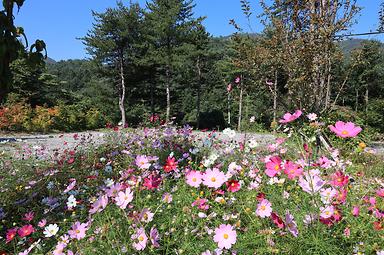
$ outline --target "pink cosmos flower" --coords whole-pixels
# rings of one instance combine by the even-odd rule
[[[142,212],[141,212],[139,216],[140,220],[141,221],[147,223],[151,222],[153,219],[154,213],[151,212],[150,209],[146,208],[144,208]]]
[[[295,222],[292,214],[287,210],[285,220],[286,218],[286,225],[288,230],[294,237],[298,237],[298,230],[296,222]]]
[[[42,219],[42,220],[38,222],[38,227],[42,228],[45,227],[45,226],[47,222],[47,220],[46,219]]]
[[[230,224],[224,225],[226,224],[222,224],[217,228],[215,230],[214,240],[217,244],[218,242],[218,247],[222,249],[229,249],[233,246],[232,245],[236,243],[237,234],[233,227],[234,226],[228,225]]]
[[[25,214],[23,218],[23,220],[28,221],[28,222],[32,221],[34,217],[34,213],[33,212],[29,212]]]
[[[284,165],[284,173],[287,174],[288,178],[292,180],[296,178],[294,177],[300,177],[303,173],[303,169],[300,167],[301,166],[290,161],[287,161]]]
[[[142,228],[136,230],[136,231],[131,237],[132,241],[133,239],[133,244],[132,244],[135,249],[139,251],[142,250],[144,250],[146,247],[146,243],[147,245],[148,238],[145,233],[145,230],[142,226]]]
[[[173,199],[171,194],[169,193],[164,193],[162,196],[162,201],[169,204],[170,203],[171,203]]]
[[[272,210],[271,204],[267,199],[263,199],[258,205],[256,210],[256,214],[262,218],[269,217],[271,216]]]
[[[69,236],[73,239],[81,240],[81,239],[85,238],[86,234],[86,232],[88,229],[88,224],[86,223],[81,223],[77,221],[72,225],[71,230],[68,231]]]
[[[64,193],[66,193],[73,189],[75,187],[76,183],[76,179],[73,179],[75,180],[71,180],[73,181],[68,185],[64,191]]]
[[[120,183],[116,183],[109,187],[106,191],[107,196],[110,197],[116,197],[118,193],[122,188],[122,185]]]
[[[207,204],[208,200],[206,199],[201,199],[199,198],[195,200],[192,204],[192,206],[196,206],[201,210],[207,210],[209,209],[209,205]]]
[[[337,121],[335,125],[334,126],[330,125],[329,128],[331,131],[335,133],[338,137],[345,138],[356,137],[362,130],[359,126],[355,126],[355,124],[351,122],[348,122],[346,123],[342,121]]]
[[[189,186],[193,187],[198,188],[202,182],[203,175],[202,175],[200,171],[190,171],[186,176],[186,182]]]
[[[349,179],[348,176],[344,175],[345,174],[341,171],[338,171],[331,175],[331,177],[332,179],[330,183],[332,186],[342,187],[348,184]]]
[[[287,123],[291,122],[297,119],[302,115],[302,111],[300,110],[296,110],[294,114],[288,113],[284,114],[283,119],[280,119],[279,122],[284,124]]]
[[[203,184],[209,187],[217,189],[221,187],[227,180],[227,178],[225,174],[216,168],[212,169],[214,170],[209,169],[204,173],[203,178]]]
[[[323,156],[324,157],[319,158],[317,162],[320,166],[321,167],[326,169],[330,168],[331,164],[331,162],[327,157]]]
[[[327,219],[333,216],[335,211],[334,207],[331,205],[330,205],[326,207],[321,207],[320,210],[321,214],[320,212],[320,217],[325,218],[323,219]]]
[[[106,195],[102,195],[104,196],[100,196],[92,205],[91,209],[89,211],[90,214],[95,214],[96,212],[100,212],[104,210],[108,203],[108,196]]]
[[[136,166],[140,168],[141,169],[149,169],[149,167],[151,166],[151,162],[150,164],[149,161],[147,157],[148,156],[142,155],[137,155],[135,161]]]
[[[329,204],[333,201],[332,200],[337,194],[338,193],[336,189],[329,187],[331,188],[323,189],[322,189],[320,193],[321,199],[324,204]]]
[[[13,240],[16,236],[18,228],[16,226],[15,228],[9,229],[7,230],[6,235],[6,243],[8,243]]]
[[[150,240],[153,246],[156,248],[160,247],[159,243],[158,243],[160,239],[159,233],[157,229],[152,227],[150,231]]]
[[[378,196],[384,198],[384,188],[382,188],[378,190],[377,189],[376,193]]]
[[[352,210],[352,215],[355,217],[359,216],[360,210],[361,209],[357,206],[354,206]]]
[[[125,191],[125,192],[120,191],[115,199],[116,203],[116,205],[120,207],[121,209],[125,209],[129,203],[133,200],[133,190],[132,192],[130,188],[127,188]]]
[[[306,192],[310,194],[314,194],[316,193],[324,186],[325,182],[320,178],[319,173],[320,172],[312,172],[310,173],[305,173],[304,176],[300,176],[299,179],[299,186]]]
[[[24,237],[28,236],[34,232],[35,231],[32,225],[28,224],[30,225],[25,225],[17,230],[17,232],[20,237]]]
[[[268,160],[270,161],[266,163],[266,170],[265,172],[267,176],[271,177],[271,178],[276,176],[281,170],[282,168],[281,166],[282,160],[277,156],[273,157],[272,157]]]

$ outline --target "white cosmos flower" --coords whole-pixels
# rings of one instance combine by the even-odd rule
[[[68,198],[67,203],[66,203],[68,208],[70,208],[70,209],[74,207],[76,207],[77,203],[76,198],[75,199],[74,195],[70,195]]]
[[[236,136],[236,132],[235,131],[230,129],[231,128],[227,128],[223,130],[223,134],[228,136],[228,137],[232,139],[233,138]]]
[[[57,224],[51,224],[46,227],[45,228],[43,234],[48,238],[56,235],[59,230],[59,228]]]

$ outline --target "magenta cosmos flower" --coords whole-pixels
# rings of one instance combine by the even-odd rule
[[[29,225],[26,225],[18,229],[17,232],[20,237],[24,237],[28,236],[34,232],[35,231],[32,225],[28,224]]]
[[[330,125],[329,128],[331,131],[335,133],[338,137],[345,138],[356,137],[362,130],[360,127],[355,125],[354,123],[350,122],[344,123],[346,122],[341,121],[337,121],[334,126]]]
[[[127,188],[125,191],[125,192],[120,191],[115,199],[116,203],[116,205],[120,207],[121,209],[125,209],[129,203],[133,200],[133,192],[129,189],[131,188]]]
[[[68,231],[69,236],[73,239],[81,240],[82,239],[86,236],[86,232],[88,228],[88,224],[86,223],[81,223],[77,221],[77,222],[73,224],[71,230]]]
[[[227,180],[227,178],[225,174],[216,168],[212,169],[214,170],[209,169],[204,173],[203,178],[203,184],[209,187],[217,189],[221,187]]]
[[[222,249],[229,249],[233,246],[232,245],[236,243],[236,240],[237,236],[236,232],[231,225],[227,224],[228,225],[222,224],[217,228],[215,230],[214,240],[217,244],[218,242],[218,247]]]
[[[268,217],[271,216],[272,210],[271,204],[267,199],[263,199],[258,205],[256,210],[256,214],[262,218]]]
[[[139,250],[144,250],[146,247],[146,243],[147,245],[148,238],[145,233],[145,231],[143,227],[140,227],[142,228],[136,230],[136,231],[131,237],[132,241],[133,239],[133,244],[132,244],[135,249],[141,251]]]
[[[294,114],[288,113],[284,114],[283,118],[279,120],[279,122],[284,124],[287,123],[291,122],[295,120],[301,116],[302,115],[302,111],[300,110],[296,110]]]
[[[189,186],[193,187],[198,188],[202,182],[202,179],[203,177],[200,171],[190,171],[186,176],[186,182]]]
[[[296,178],[294,177],[299,177],[303,174],[303,170],[300,165],[294,163],[290,161],[287,161],[284,165],[285,170],[284,171],[285,174],[287,174],[288,178],[292,180]]]
[[[277,156],[270,158],[269,162],[266,163],[266,168],[267,168],[265,172],[267,176],[271,177],[275,177],[281,170],[282,168],[281,166],[282,160]]]

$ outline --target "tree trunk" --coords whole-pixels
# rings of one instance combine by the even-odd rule
[[[240,86],[240,90],[239,107],[239,111],[238,122],[238,126],[237,128],[240,133],[241,130],[242,113],[243,96],[243,85],[244,81],[243,83],[243,78],[241,75]]]
[[[274,88],[273,93],[273,120],[274,126],[276,126],[275,124],[277,121],[277,91],[278,73],[276,69],[275,74]]]
[[[121,84],[119,102],[119,106],[121,114],[121,122],[123,127],[125,126],[126,122],[125,108],[124,105],[126,89],[125,85],[124,68],[124,58],[121,52],[120,61],[120,76]]]
[[[228,126],[232,125],[231,124],[231,101],[230,92],[228,92],[227,100],[228,104],[228,110],[227,108],[228,114]]]
[[[368,84],[366,88],[365,99],[365,111],[368,111],[369,95],[369,93]]]
[[[200,63],[200,58],[198,57],[196,65],[198,74],[197,94],[196,111],[196,128],[199,129],[200,125],[200,113],[201,95],[201,81],[202,77]]]
[[[166,123],[168,124],[170,121],[170,113],[171,109],[170,100],[170,69],[168,65],[166,68]]]
[[[357,113],[358,109],[359,96],[359,92],[357,88],[356,90],[355,105],[355,110]]]
[[[150,81],[150,97],[151,103],[150,101],[151,105],[151,114],[154,115],[155,113],[154,97],[154,83],[152,79]]]

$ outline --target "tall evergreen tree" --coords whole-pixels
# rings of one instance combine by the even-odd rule
[[[193,16],[193,9],[194,7],[193,0],[154,0],[151,2],[147,3],[146,26],[149,28],[148,39],[150,45],[147,57],[157,64],[157,69],[163,81],[166,93],[166,122],[170,122],[171,108],[171,88],[175,81],[175,73],[177,68],[183,61],[183,50],[188,42],[188,38],[190,35],[192,26],[201,19],[195,19]]]
[[[126,123],[125,105],[127,89],[127,80],[128,70],[131,74],[133,69],[136,67],[136,62],[138,54],[138,49],[137,44],[140,42],[143,17],[143,12],[139,5],[131,3],[129,7],[124,6],[122,2],[118,2],[117,8],[108,8],[105,13],[100,13],[92,12],[96,22],[92,30],[88,32],[87,36],[82,39],[87,48],[88,52],[106,73],[117,85],[117,89],[119,96],[119,106],[121,114],[121,123],[124,127]]]

